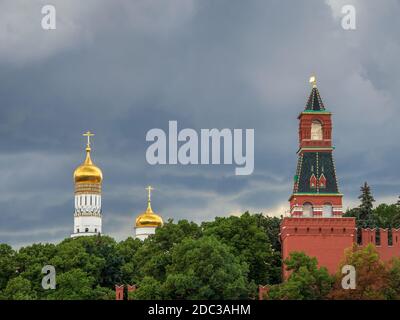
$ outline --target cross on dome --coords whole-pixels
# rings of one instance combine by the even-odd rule
[[[94,134],[89,131],[88,131],[82,135],[87,137],[87,147],[90,147],[90,137],[94,136]]]
[[[148,192],[148,201],[150,204],[151,200],[151,191],[155,190],[154,189],[153,187],[149,185],[150,186],[148,186],[145,188]]]

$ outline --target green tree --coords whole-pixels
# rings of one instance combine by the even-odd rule
[[[120,267],[122,263],[122,258],[119,254],[117,248],[117,244],[114,239],[107,236],[91,236],[89,237],[83,237],[66,239],[57,245],[57,252],[50,264],[54,265],[57,272],[66,272],[73,269],[82,269],[95,279],[96,283],[105,287],[107,286],[112,287],[116,283],[120,282],[122,278]]]
[[[0,291],[4,289],[8,283],[9,279],[16,275],[17,269],[15,258],[15,251],[9,245],[5,244],[0,244]]]
[[[146,276],[139,282],[137,290],[130,294],[131,297],[136,300],[160,300],[164,298],[163,295],[162,290],[161,283],[152,277],[148,276]]]
[[[167,268],[167,277],[162,286],[165,299],[242,299],[247,298],[254,293],[254,286],[249,284],[247,280],[248,266],[232,253],[230,247],[217,240],[215,237],[203,237],[198,239],[185,239],[173,248],[171,254],[172,259],[171,263]]]
[[[55,290],[48,290],[49,292],[48,299],[63,300],[86,300],[105,299],[109,299],[115,295],[111,289],[102,288],[96,284],[95,278],[89,275],[85,272],[79,269],[74,269],[57,275],[56,282],[57,282]]]
[[[67,239],[58,244],[56,248],[57,250],[56,255],[51,259],[50,264],[56,268],[57,273],[64,273],[74,269],[79,269],[83,270],[89,274],[87,275],[94,277],[94,279],[100,279],[101,274],[101,270],[105,267],[105,259],[88,253],[85,248],[82,237],[78,238]]]
[[[171,249],[183,241],[182,240],[187,238],[194,239],[201,237],[202,231],[198,225],[192,222],[188,222],[187,220],[180,220],[176,225],[171,218],[162,228],[156,229],[156,233],[145,240],[135,254],[134,259],[137,263],[137,267],[136,272],[132,273],[133,276],[131,280],[132,283],[137,283],[146,276],[150,276],[161,282],[165,281],[166,275],[166,268],[171,262]]]
[[[258,220],[257,224],[263,229],[267,236],[271,244],[273,249],[278,252],[282,251],[281,250],[280,236],[280,227],[282,220],[282,215],[280,218],[276,217],[272,217],[263,215],[264,214],[258,213],[260,214],[254,214],[254,217]]]
[[[270,299],[289,300],[317,300],[326,299],[327,295],[331,290],[334,279],[329,274],[325,267],[318,268],[316,257],[311,258],[302,252],[292,252],[284,262],[286,265],[287,270],[291,272],[287,281],[282,284],[271,286],[270,290],[268,295]]]
[[[21,276],[13,278],[8,281],[7,285],[2,294],[2,299],[13,300],[33,300],[37,299],[36,293],[32,288],[31,282]]]
[[[100,271],[100,278],[96,279],[96,283],[101,286],[108,286],[113,287],[116,283],[121,281],[122,275],[120,268],[123,260],[123,258],[119,255],[118,246],[115,240],[111,237],[102,235],[103,236],[97,235],[99,236],[87,237],[81,237],[75,240],[81,241],[85,249],[90,255],[92,257],[94,256],[104,260],[104,264]]]
[[[51,261],[57,253],[56,245],[52,244],[40,244],[35,244],[26,247],[22,247],[15,256],[17,273],[29,281],[32,287],[32,290],[36,292],[38,299],[45,298],[48,293],[41,287],[41,282],[44,275],[42,272],[42,268],[46,265],[52,265]]]
[[[358,219],[363,222],[364,222],[364,227],[374,227],[373,206],[373,202],[375,202],[375,200],[372,195],[370,186],[369,186],[366,181],[363,186],[361,188],[361,194],[359,197],[361,203],[359,207],[359,214]]]
[[[387,299],[392,300],[400,300],[400,258],[393,258],[390,262],[389,264],[387,276],[388,283],[388,287],[385,291],[385,295]]]
[[[347,249],[345,252],[345,257],[338,270],[334,287],[329,297],[333,299],[365,300],[384,299],[388,284],[387,272],[385,264],[380,260],[379,255],[374,245],[370,244],[364,248],[360,247],[355,244],[352,248]],[[344,265],[353,265],[356,271],[356,289],[344,290],[341,283],[343,278],[341,271]]]
[[[139,261],[134,258],[139,248],[140,248],[143,242],[138,239],[134,239],[131,237],[129,237],[125,240],[120,242],[117,246],[117,250],[118,254],[122,259],[120,268],[121,270],[121,282],[127,284],[131,284],[132,280],[136,277]]]
[[[359,197],[360,201],[360,205],[356,208],[348,209],[343,216],[346,217],[356,217],[356,228],[372,228],[379,227],[379,223],[382,223],[382,221],[377,220],[377,215],[373,209],[373,203],[375,200],[372,195],[370,186],[365,181],[364,185],[360,188],[361,193]],[[358,237],[358,241],[361,239]]]
[[[353,208],[349,209],[349,207],[343,215],[343,217],[351,217],[358,218],[360,214],[359,211],[361,210],[357,207],[355,208]],[[357,220],[356,221],[357,223]]]
[[[214,236],[221,241],[233,249],[233,253],[249,266],[249,280],[254,281],[256,285],[263,284],[272,284],[280,282],[281,266],[281,261],[280,252],[273,249],[269,235],[266,231],[272,229],[276,230],[276,226],[271,227],[270,222],[272,221],[276,224],[277,220],[272,220],[261,215],[251,215],[247,212],[238,217],[237,216],[223,217],[218,217],[212,222],[206,222],[202,224],[205,236]],[[274,231],[274,236],[279,236]]]
[[[373,210],[373,219],[375,222],[376,227],[385,228],[399,228],[400,226],[400,208],[395,204],[390,205],[386,204],[381,204]]]

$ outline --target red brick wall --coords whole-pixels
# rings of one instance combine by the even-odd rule
[[[282,249],[282,259],[285,260],[291,252],[298,251],[303,252],[309,256],[317,258],[319,266],[325,266],[331,274],[336,273],[340,264],[344,257],[344,250],[351,247],[357,240],[355,222],[355,218],[317,218],[284,218],[281,225],[281,232],[280,236]],[[400,257],[400,229],[392,229],[392,242],[389,246],[388,237],[389,230],[385,229],[380,229],[380,243],[377,242],[375,229],[361,229],[361,242],[360,246],[365,246],[371,243],[375,245],[382,261],[388,261],[395,257]],[[283,278],[287,279],[289,273],[283,266]]]
[[[339,265],[343,258],[344,250],[352,246],[354,241],[355,233],[355,218],[284,218],[281,227],[282,259],[288,258],[289,254],[294,251],[301,251],[311,257],[316,257],[320,266],[325,266],[331,274],[336,273]],[[283,271],[283,276],[285,280],[289,274],[284,266]]]
[[[376,234],[376,229],[361,229],[361,246],[365,246],[371,243],[375,245],[378,252],[382,261],[388,261],[395,257],[400,257],[400,229],[392,229],[392,243],[393,244],[389,245],[388,238],[388,233],[389,233],[388,229],[384,229],[380,228],[380,243],[377,243]]]

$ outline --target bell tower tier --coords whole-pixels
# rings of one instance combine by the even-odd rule
[[[86,158],[83,164],[78,167],[74,172],[75,192],[74,230],[70,237],[98,235],[102,233],[102,221],[101,198],[102,174],[101,170],[92,163],[90,152],[91,154],[90,138],[94,134],[88,132],[83,135],[88,138],[86,149]]]
[[[304,111],[298,116],[299,122],[299,139],[298,162],[294,182],[293,193],[289,199],[290,205],[290,214],[294,217],[340,217],[342,214],[342,195],[339,191],[333,154],[332,137],[332,122],[331,118],[332,114],[326,110],[316,85],[315,77],[311,77],[310,81],[313,85],[311,93],[308,100]]]

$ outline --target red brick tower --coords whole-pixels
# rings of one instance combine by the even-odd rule
[[[311,77],[312,90],[304,111],[299,116],[299,138],[298,163],[294,183],[293,193],[289,199],[291,217],[283,220],[281,227],[282,254],[284,259],[293,251],[304,251],[307,255],[316,257],[320,265],[326,266],[331,273],[336,272],[345,248],[352,246],[355,229],[355,218],[342,218],[342,195],[339,191],[333,155],[331,113],[326,110],[316,85],[315,77]],[[284,276],[288,276],[285,269]]]

